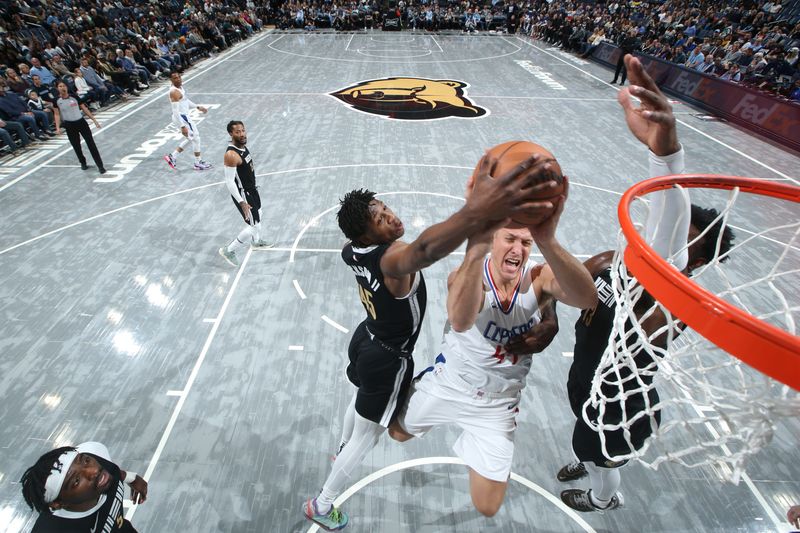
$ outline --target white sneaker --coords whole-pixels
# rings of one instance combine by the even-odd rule
[[[199,171],[206,170],[212,168],[212,165],[202,160],[199,161],[194,163],[193,168],[196,170],[201,170]]]
[[[235,252],[229,252],[224,246],[223,248],[219,248],[218,252],[220,256],[221,256],[229,263],[233,266],[239,266],[239,262]]]
[[[253,243],[252,247],[256,249],[267,249],[271,248],[275,246],[275,242],[271,242],[261,239],[259,239],[259,240]]]

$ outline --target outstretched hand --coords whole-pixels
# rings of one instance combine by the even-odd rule
[[[618,100],[624,111],[627,123],[632,133],[655,154],[659,156],[666,156],[678,152],[681,148],[677,138],[676,123],[671,104],[666,97],[660,90],[655,82],[645,70],[638,58],[628,54],[624,59],[631,85],[621,90],[618,94]],[[639,107],[634,106],[631,96],[638,98],[641,102]]]
[[[467,190],[465,194],[467,206],[482,219],[493,225],[502,227],[502,224],[496,224],[518,215],[533,216],[552,207],[549,202],[532,200],[533,194],[555,186],[556,181],[545,179],[551,171],[550,166],[540,154],[536,154],[517,165],[500,176],[496,176],[498,159],[486,153],[479,163],[477,173],[467,181]]]

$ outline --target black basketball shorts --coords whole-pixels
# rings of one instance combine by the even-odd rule
[[[251,225],[260,222],[260,217],[261,203],[260,196],[257,189],[251,190],[243,190],[243,199],[251,206],[251,212],[252,220],[248,221],[244,221]],[[231,196],[232,200],[236,206],[242,217],[244,220],[244,213],[242,208],[233,196]]]
[[[350,362],[347,368],[347,377],[358,389],[355,408],[359,415],[384,427],[388,427],[398,411],[405,403],[414,373],[414,364],[411,355],[403,356],[384,347],[378,342],[371,340],[364,321],[355,330],[349,346],[348,353]]]

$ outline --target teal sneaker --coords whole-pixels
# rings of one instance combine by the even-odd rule
[[[261,239],[260,239],[252,244],[253,248],[258,249],[267,249],[271,248],[275,246],[275,243]]]
[[[316,498],[306,500],[303,506],[303,511],[306,518],[314,522],[327,531],[335,531],[340,530],[347,526],[349,519],[347,514],[335,507],[331,507],[330,511],[326,514],[318,514],[316,504]]]
[[[239,261],[234,252],[230,252],[224,247],[218,250],[219,255],[221,256],[229,263],[233,266],[239,266]]]

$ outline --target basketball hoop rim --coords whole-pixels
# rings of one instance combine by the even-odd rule
[[[625,266],[651,295],[684,323],[722,349],[770,377],[796,390],[800,390],[800,338],[761,320],[701,287],[668,263],[650,247],[636,229],[628,213],[635,198],[678,185],[687,188],[739,189],[743,192],[776,198],[800,203],[800,187],[758,179],[729,176],[696,174],[692,175],[674,175],[651,178],[635,184],[624,193],[618,207],[618,218],[627,243],[624,253]]]

